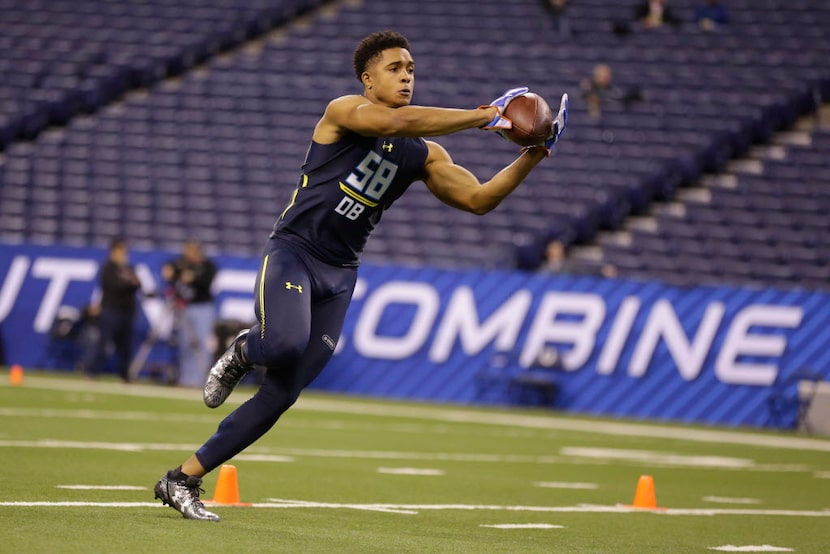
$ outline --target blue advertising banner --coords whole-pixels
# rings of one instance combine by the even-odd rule
[[[789,426],[796,414],[786,402],[794,393],[795,381],[802,378],[830,378],[830,295],[815,292],[725,287],[676,288],[654,282],[509,272],[459,271],[367,265],[363,267],[335,358],[312,386],[321,389],[378,396],[462,403],[542,402],[558,409],[591,414],[733,425]],[[62,306],[84,307],[95,295],[98,268],[107,255],[100,249],[0,245],[0,320],[7,362],[41,367],[50,342],[48,331]],[[253,321],[253,286],[259,259],[217,256],[220,271],[214,284],[221,319]],[[131,254],[147,293],[160,289],[160,267],[173,253],[135,252]],[[163,323],[164,300],[152,294],[142,301],[142,333]]]

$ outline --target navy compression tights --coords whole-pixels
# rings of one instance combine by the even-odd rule
[[[196,452],[196,456],[207,472],[211,471],[243,450],[267,432],[297,399],[303,389],[317,377],[331,357],[339,337],[356,279],[356,269],[327,265],[279,239],[273,237],[269,241],[257,281],[255,308],[259,322],[251,328],[247,339],[246,356],[251,363],[267,368],[263,382],[256,394],[224,419],[213,436]]]

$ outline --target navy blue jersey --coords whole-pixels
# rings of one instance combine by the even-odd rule
[[[389,138],[367,137],[350,133],[338,142],[324,145],[312,141],[303,166],[299,184],[289,204],[274,226],[274,234],[299,244],[326,263],[344,266],[356,266],[369,236],[386,209],[405,192],[412,182],[424,179],[427,148],[425,141],[419,138]]]

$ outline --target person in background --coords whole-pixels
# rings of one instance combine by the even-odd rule
[[[625,90],[619,87],[614,83],[613,72],[610,66],[606,64],[597,64],[594,68],[590,79],[583,80],[581,84],[582,95],[588,105],[589,115],[596,118],[601,116],[603,106],[611,102],[619,102],[626,107],[632,104],[643,100],[643,96],[638,88],[632,88]]]
[[[635,16],[642,28],[649,29],[660,27],[666,24],[675,26],[680,24],[680,20],[674,14],[668,4],[667,0],[644,0],[635,7]]]
[[[567,257],[567,246],[563,241],[556,239],[552,239],[547,244],[545,250],[545,258],[540,269],[544,272],[555,273],[563,273],[561,274],[571,273],[573,269]]]
[[[184,244],[181,256],[169,262],[162,267],[162,277],[168,284],[168,300],[175,314],[174,323],[177,336],[179,367],[178,385],[203,388],[208,368],[213,360],[213,352],[215,313],[214,299],[211,289],[217,270],[215,263],[205,256],[200,243],[195,240],[189,240]]]
[[[600,117],[603,103],[619,95],[613,84],[613,75],[612,70],[608,64],[599,64],[594,67],[591,78],[584,80],[581,84],[582,94],[588,105],[589,114],[593,117]]]
[[[572,33],[570,19],[568,12],[568,8],[569,0],[543,0],[542,2],[545,8],[548,13],[551,24],[551,28],[555,34],[561,37],[570,37]]]
[[[590,263],[581,263],[573,259],[568,257],[568,246],[564,241],[554,238],[547,243],[545,250],[545,258],[540,268],[540,272],[555,274],[590,275],[612,278],[617,277],[618,273],[616,267],[608,263],[604,263],[597,265]]]
[[[704,2],[697,7],[695,13],[695,22],[703,31],[713,31],[724,26],[729,24],[729,13],[725,6],[722,5],[719,0],[704,0]]]
[[[130,265],[127,243],[123,238],[115,238],[110,242],[108,258],[101,270],[99,280],[101,295],[99,304],[90,308],[93,313],[98,313],[98,325],[99,331],[98,342],[93,360],[86,369],[88,377],[93,378],[99,374],[108,361],[107,351],[112,345],[117,361],[116,371],[123,382],[130,382],[129,367],[131,359],[133,338],[137,305],[137,294],[141,288],[141,284],[132,265]]]

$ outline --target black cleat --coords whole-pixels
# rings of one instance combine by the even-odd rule
[[[242,361],[241,346],[248,334],[249,330],[243,330],[233,340],[226,351],[216,362],[210,370],[204,387],[203,394],[204,403],[211,408],[215,408],[224,403],[233,390],[247,373],[253,369],[253,365]]]
[[[201,489],[202,479],[194,476],[188,476],[183,480],[174,478],[168,473],[159,480],[154,489],[156,499],[161,499],[164,505],[168,505],[180,512],[184,518],[196,520],[211,521],[219,521],[219,516],[206,510],[200,499],[200,493],[205,492]]]

